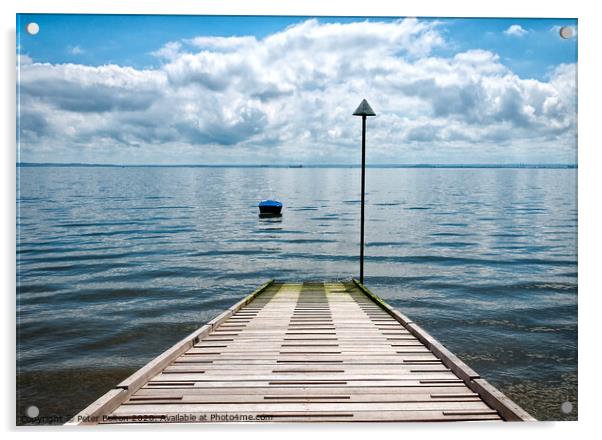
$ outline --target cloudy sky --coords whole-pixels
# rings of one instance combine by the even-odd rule
[[[559,26],[577,26],[573,19],[449,19],[305,17],[243,17],[20,15],[17,22],[19,145],[20,162],[71,162],[133,164],[358,164],[361,120],[350,115],[365,97],[378,115],[368,121],[368,163],[575,163],[577,128],[576,101],[577,40],[559,38]],[[29,22],[39,23],[39,33],[31,36],[24,31]]]

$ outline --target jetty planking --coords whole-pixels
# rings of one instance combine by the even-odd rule
[[[535,419],[481,377],[410,319],[384,302],[356,280],[344,282],[267,283],[157,357],[75,416],[68,424],[99,424],[185,422],[235,422],[432,421],[530,421]]]

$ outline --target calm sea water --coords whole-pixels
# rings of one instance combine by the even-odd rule
[[[261,168],[133,168],[23,167],[18,169],[17,318],[17,417],[30,405],[39,406],[41,416],[72,416],[139,367],[270,278],[282,280],[344,279],[358,274],[359,196],[359,169]],[[387,301],[415,320],[478,372],[540,419],[576,419],[577,393],[577,171],[573,169],[367,169],[366,284]],[[285,205],[282,219],[258,219],[256,202],[267,197],[279,198]],[[567,416],[559,410],[564,401],[572,401],[576,410]]]

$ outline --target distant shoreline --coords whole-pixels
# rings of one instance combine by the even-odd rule
[[[229,164],[167,164],[163,165],[157,164],[105,164],[83,163],[42,163],[22,162],[15,165],[18,167],[99,167],[122,168],[298,168],[359,168],[360,164],[286,164],[282,165],[276,164],[241,164],[237,165]],[[578,169],[577,164],[367,164],[366,168],[464,168],[468,169],[499,168],[524,169]]]

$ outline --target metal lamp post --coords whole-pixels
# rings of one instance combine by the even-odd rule
[[[353,114],[355,116],[362,116],[362,160],[361,183],[361,217],[360,240],[360,283],[364,284],[364,214],[365,192],[365,150],[366,128],[366,120],[367,116],[376,116],[376,115],[366,100],[364,98]]]

